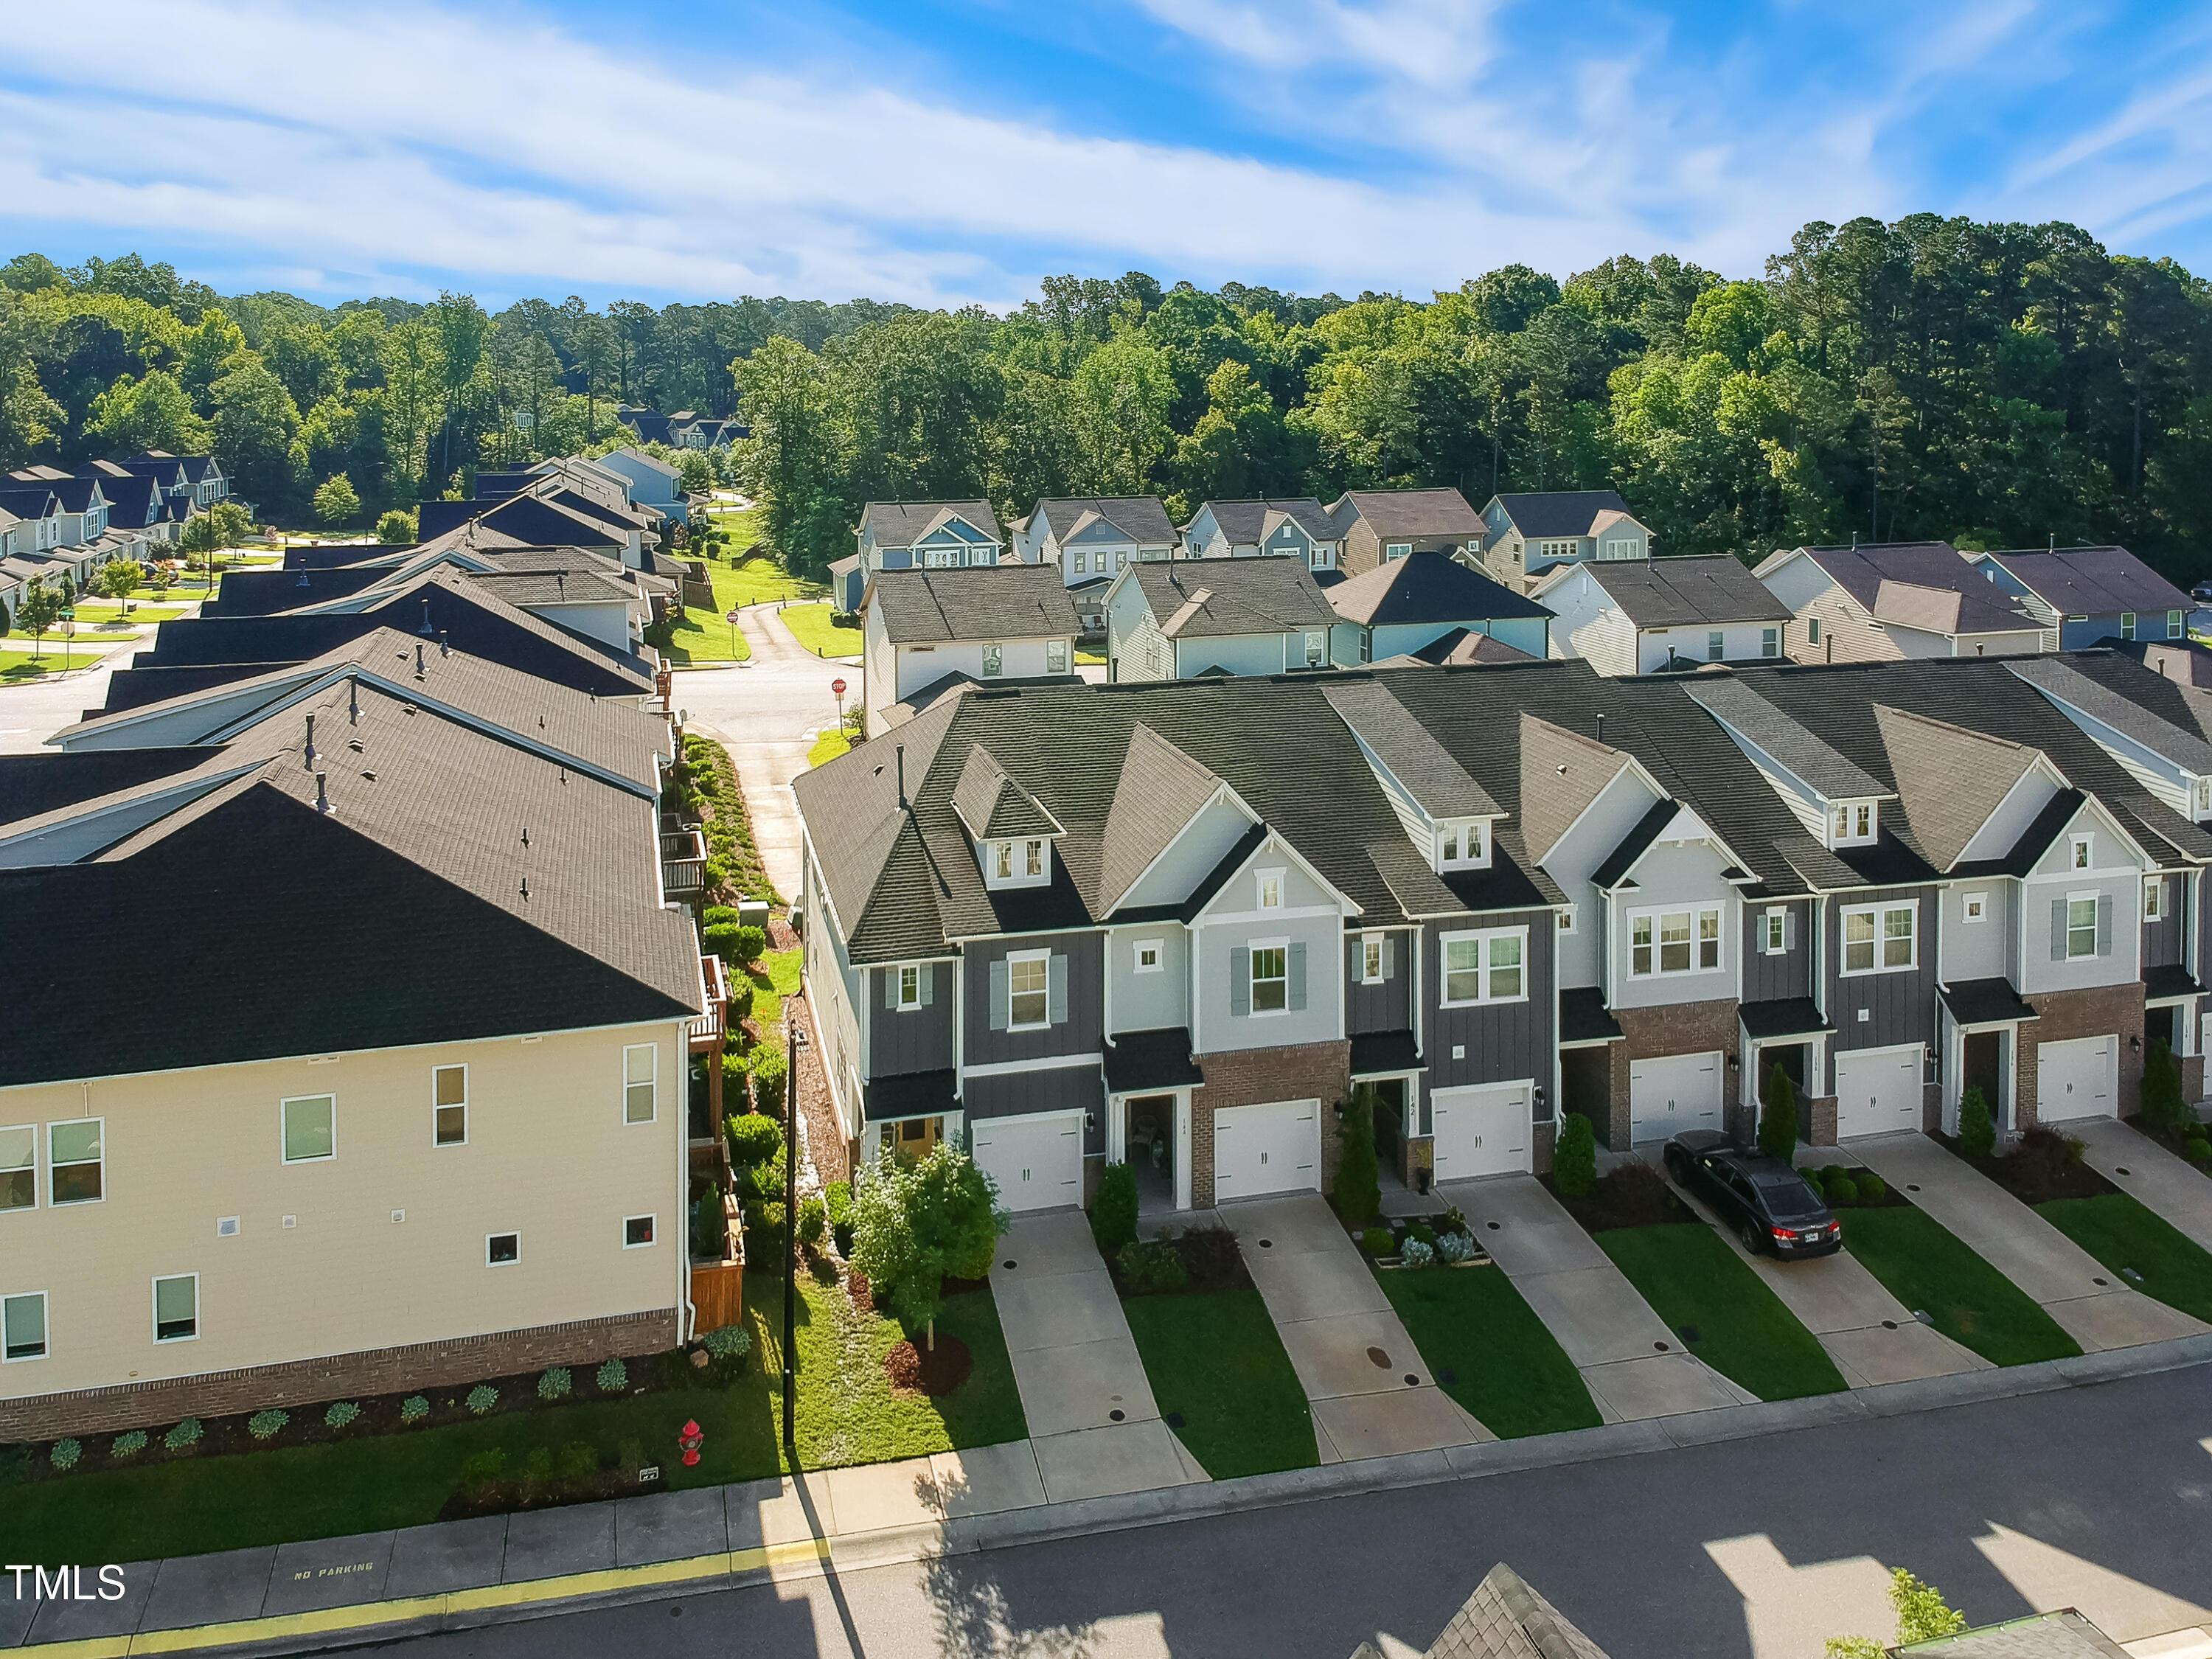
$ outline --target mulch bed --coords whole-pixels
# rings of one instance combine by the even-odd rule
[[[1104,1260],[1118,1295],[1123,1297],[1142,1295],[1174,1295],[1250,1288],[1255,1285],[1233,1231],[1224,1226],[1192,1228],[1166,1241],[1173,1244],[1188,1274],[1188,1283],[1173,1290],[1130,1285],[1122,1273],[1117,1254],[1105,1255]]]
[[[2124,1120],[2131,1128],[2188,1162],[2191,1162],[2187,1149],[2189,1133],[2187,1130],[2152,1127],[2141,1115]],[[2192,1165],[2209,1176],[2212,1176],[2212,1166]],[[2198,1130],[2202,1133],[2203,1126],[2198,1125]]]
[[[973,1356],[966,1344],[957,1337],[939,1333],[933,1348],[904,1340],[887,1352],[883,1364],[895,1389],[935,1397],[950,1394],[968,1378],[973,1369]]]
[[[1844,1209],[1869,1209],[1890,1207],[1912,1207],[1911,1201],[1902,1191],[1885,1180],[1883,1194],[1879,1200],[1869,1200],[1863,1196],[1841,1207]],[[1838,1168],[1852,1179],[1856,1187],[1860,1176],[1869,1172],[1863,1166],[1849,1165],[1810,1165],[1815,1176],[1824,1177],[1830,1168]],[[1815,1180],[1813,1184],[1824,1200],[1827,1201],[1823,1180]]]
[[[872,1288],[866,1275],[853,1270],[847,1274],[846,1287],[849,1300],[855,1310],[863,1313],[872,1313],[877,1310]]]
[[[1551,1173],[1538,1177],[1585,1231],[1594,1234],[1610,1230],[1698,1220],[1695,1215],[1672,1189],[1657,1170],[1645,1164],[1633,1161],[1598,1177],[1589,1194],[1572,1196],[1559,1194]]]
[[[1957,1156],[2024,1202],[2033,1205],[2063,1199],[2102,1197],[2121,1190],[2074,1153],[2079,1143],[2056,1131],[2039,1127],[2024,1131],[2012,1149],[1994,1156],[1978,1158],[1965,1153],[1955,1138],[1938,1133],[1936,1138]]]

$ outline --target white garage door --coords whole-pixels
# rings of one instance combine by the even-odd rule
[[[1079,1205],[1082,1202],[1083,1151],[1083,1116],[1079,1113],[976,1120],[973,1126],[973,1158],[978,1167],[996,1182],[1001,1203],[1013,1212]]]
[[[1218,1201],[1255,1197],[1285,1191],[1320,1189],[1319,1102],[1305,1101],[1219,1109],[1214,1115],[1215,1193]]]
[[[2117,1116],[2116,1066],[2118,1038],[2110,1036],[2039,1044],[2038,1115],[2039,1121],[2059,1121],[2075,1118]]]
[[[1922,1126],[1923,1051],[1919,1045],[1902,1048],[1839,1053],[1836,1059],[1838,1139],[1919,1129]]]
[[[1632,1061],[1630,1097],[1632,1144],[1662,1140],[1687,1130],[1723,1128],[1723,1055],[1715,1051],[1703,1054],[1661,1057]]]
[[[1434,1179],[1440,1182],[1510,1172],[1527,1172],[1530,1168],[1530,1086],[1526,1083],[1433,1091],[1431,1099],[1434,1146]]]

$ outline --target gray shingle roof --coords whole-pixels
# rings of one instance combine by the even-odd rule
[[[962,568],[882,571],[871,579],[869,603],[878,608],[887,636],[896,644],[1047,638],[1077,635],[1082,630],[1056,566],[1011,563]]]
[[[981,744],[972,745],[952,795],[952,807],[976,840],[1016,837],[1054,837],[1062,833],[1060,824],[1030,795],[1011,781]]]
[[[1363,520],[1383,541],[1416,538],[1481,538],[1488,530],[1483,519],[1455,488],[1346,492],[1330,509],[1340,534],[1348,532],[1354,519]]]
[[[1504,508],[1515,528],[1527,539],[1592,536],[1596,520],[1607,511],[1632,515],[1619,493],[1610,490],[1500,494],[1495,498]]]
[[[1604,590],[1638,628],[1650,629],[1688,625],[1791,620],[1792,614],[1738,559],[1723,555],[1590,562],[1577,566]]]
[[[1444,553],[1423,551],[1383,563],[1326,589],[1327,600],[1341,618],[1370,627],[1443,623],[1462,623],[1553,616],[1549,608]]]
[[[2138,693],[2133,697],[2082,671],[2066,659],[2038,657],[2007,660],[2012,672],[2058,702],[2068,704],[2136,741],[2182,770],[2198,775],[2212,775],[2212,745],[2192,726],[2153,711],[2148,703],[2154,699],[2163,701],[2161,688],[2147,684],[2142,669],[2133,666],[2114,678]],[[2107,673],[2117,668],[2121,659],[2104,658]]]
[[[2193,607],[2190,597],[2127,550],[2115,545],[2045,550],[1999,551],[1986,555],[2063,615],[2094,615],[2122,611],[2155,612]]]
[[[1922,715],[1876,704],[1874,712],[1898,785],[1898,791],[1923,855],[1939,870],[1951,870],[1991,813],[2041,757],[2036,750]]]
[[[1718,673],[1699,676],[1684,684],[1684,693],[1798,778],[1822,799],[1887,798],[1894,793],[1772,704],[1741,678]]]
[[[1340,618],[1300,561],[1280,558],[1243,558],[1132,564],[1124,578],[1136,582],[1164,634],[1174,639],[1196,639],[1331,628]]]
[[[1222,786],[1219,778],[1139,720],[1131,730],[1104,823],[1094,903],[1097,915],[1110,914],[1151,865]]]
[[[1341,533],[1328,510],[1316,498],[1306,497],[1211,501],[1201,504],[1201,509],[1212,508],[1216,524],[1231,543],[1241,545],[1259,544],[1285,517],[1297,523],[1315,539],[1331,543],[1340,538]]]
[[[862,526],[872,534],[878,547],[908,548],[957,515],[994,541],[1004,541],[1003,532],[994,510],[988,501],[963,501],[912,502],[869,502],[863,507]]]
[[[1413,798],[1431,820],[1497,816],[1498,805],[1386,687],[1370,678],[1353,678],[1324,686],[1322,696],[1364,745]]]
[[[1144,546],[1173,546],[1176,538],[1174,526],[1158,496],[1146,495],[1133,497],[1086,497],[1045,498],[1039,500],[1034,511],[1043,515],[1055,538],[1063,540],[1091,515],[1097,515],[1124,532],[1131,541]]]
[[[1917,542],[1800,549],[1871,616],[1904,626],[1947,633],[2019,632],[2037,626],[2015,604],[1946,542]],[[1955,594],[1955,600],[1945,605],[1931,596],[1936,593]],[[1760,568],[1767,570],[1781,562],[1778,558],[1765,561]]]

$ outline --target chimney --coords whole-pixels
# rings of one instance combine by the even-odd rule
[[[426,637],[431,635],[433,631],[430,617],[430,602],[427,596],[422,600],[422,620],[418,632]]]
[[[423,645],[418,641],[416,645],[416,677],[419,679],[424,677],[426,672]]]
[[[908,805],[904,774],[904,748],[902,744],[896,747],[897,799],[898,807],[903,811]]]
[[[317,788],[316,810],[319,814],[329,815],[334,811],[328,800],[326,790],[326,773],[319,769],[314,775]]]

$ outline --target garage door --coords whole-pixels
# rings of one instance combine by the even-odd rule
[[[1665,1139],[1689,1129],[1722,1129],[1723,1066],[1720,1051],[1702,1054],[1661,1057],[1632,1061],[1630,1078],[1631,1137],[1632,1145]]]
[[[977,1166],[997,1182],[1000,1202],[1011,1210],[1020,1211],[1079,1205],[1082,1202],[1083,1120],[1081,1113],[977,1120],[973,1126],[973,1158]]]
[[[2075,1118],[2117,1116],[2116,1064],[2118,1038],[2110,1036],[2039,1044],[2038,1117],[2041,1121],[2059,1121]]]
[[[1318,1190],[1320,1184],[1319,1102],[1306,1101],[1220,1109],[1214,1115],[1215,1189],[1217,1200],[1243,1199],[1294,1190]]]
[[[1530,1112],[1529,1085],[1517,1084],[1433,1091],[1431,1099],[1434,1153],[1434,1177],[1437,1182],[1529,1170]]]
[[[1838,1097],[1838,1138],[1920,1130],[1922,1126],[1923,1050],[1917,1044],[1911,1048],[1838,1054],[1836,1060]]]

